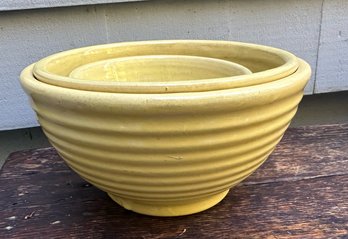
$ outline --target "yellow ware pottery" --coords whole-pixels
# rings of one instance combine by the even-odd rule
[[[33,75],[33,65],[26,68],[21,75],[21,84],[30,97],[32,106],[45,133],[54,147],[71,168],[82,177],[97,187],[107,192],[114,201],[126,208],[142,214],[161,216],[176,216],[196,213],[212,207],[225,197],[229,189],[245,179],[265,161],[282,137],[296,111],[303,94],[303,90],[310,77],[310,66],[302,60],[295,60],[300,65],[295,72],[283,78],[278,70],[278,80],[241,88],[197,92],[148,94],[138,93],[115,93],[79,90],[52,85],[36,79]],[[237,59],[228,57],[232,51],[219,46],[228,46],[228,43],[213,43],[201,42],[205,46],[198,51],[194,41],[188,41],[177,46],[171,41],[158,44],[169,46],[173,53],[182,53],[215,56],[221,59]],[[74,55],[65,54],[60,63],[52,61],[43,67],[49,71],[68,76],[73,69],[81,65],[80,60],[84,63],[91,62],[94,56],[99,56],[100,47],[89,52],[84,61],[79,51],[71,51]],[[151,44],[141,43],[142,53],[149,53],[145,50]],[[283,64],[282,58],[278,58],[282,63],[266,64],[269,68]],[[250,63],[245,65],[251,69],[264,69],[261,65],[254,68]],[[117,51],[111,50],[110,56],[115,57]],[[100,55],[104,60],[107,49]],[[70,63],[61,69],[65,60]],[[157,48],[150,47],[150,52]],[[249,61],[254,56],[248,56]],[[126,52],[130,53],[127,47]]]
[[[298,61],[294,55],[286,51],[266,46],[236,42],[222,41],[186,40],[168,40],[166,41],[153,41],[122,43],[118,43],[81,48],[58,53],[45,58],[35,64],[33,72],[35,77],[41,81],[53,85],[70,88],[81,89],[82,85],[84,90],[109,92],[128,93],[148,93],[193,92],[208,91],[226,89],[256,85],[277,80],[292,74],[298,69]],[[121,81],[99,81],[97,84],[69,77],[70,73],[76,68],[92,62],[122,57],[133,56],[141,56],[144,55],[178,55],[197,56],[213,58],[230,61],[242,65],[251,70],[254,74],[218,78],[173,82],[155,82],[151,81],[135,82]]]
[[[117,58],[87,64],[74,69],[69,76],[72,78],[83,80],[80,89],[84,89],[84,85],[85,83],[97,85],[100,81],[135,82],[170,82],[174,85],[176,81],[185,81],[226,77],[238,75],[251,74],[252,72],[243,66],[227,61],[211,58],[188,56],[162,55],[151,55],[149,56],[140,56]]]

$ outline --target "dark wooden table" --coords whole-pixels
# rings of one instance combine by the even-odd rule
[[[189,216],[170,218],[160,218],[141,215],[125,210],[112,201],[106,194],[87,183],[68,168],[53,148],[48,148],[16,152],[10,155],[3,167],[0,176],[0,238],[196,238],[200,239],[205,238],[348,238],[348,124],[293,128],[289,129],[275,151],[265,164],[244,182],[232,190],[220,204],[204,212]]]

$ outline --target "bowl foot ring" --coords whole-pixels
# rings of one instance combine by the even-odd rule
[[[108,193],[112,200],[113,200],[120,205],[125,208],[141,214],[149,215],[154,216],[180,216],[192,214],[200,212],[212,207],[220,202],[227,194],[229,190],[228,190],[206,197],[194,200],[184,201],[180,203],[173,203],[169,202],[165,204],[163,202],[156,204],[156,202],[151,203],[147,201],[144,203],[143,201],[135,200],[124,198]]]

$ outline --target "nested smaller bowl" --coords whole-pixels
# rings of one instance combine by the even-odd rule
[[[69,75],[72,85],[81,89],[87,89],[101,84],[112,87],[115,82],[130,82],[134,83],[149,82],[158,82],[162,83],[169,82],[174,85],[179,81],[191,81],[216,78],[228,77],[240,75],[251,74],[252,72],[244,66],[228,61],[212,58],[192,56],[174,55],[149,55],[145,56],[140,56],[124,57],[106,60],[98,61],[75,68]],[[57,86],[61,83],[57,81]]]
[[[87,47],[66,51],[49,56],[36,63],[33,70],[33,74],[37,80],[53,85],[75,89],[80,89],[80,84],[72,83],[72,79],[68,76],[74,69],[83,65],[97,61],[123,57],[150,55],[181,55],[207,57],[230,61],[245,66],[254,73],[252,74],[227,77],[222,77],[189,81],[161,82],[114,82],[106,84],[102,83],[89,85],[85,84],[84,89],[89,91],[121,93],[139,93],[143,94],[158,93],[169,93],[200,92],[238,88],[261,84],[278,80],[293,74],[299,68],[299,63],[296,57],[292,54],[283,50],[266,46],[237,42],[221,41],[199,40],[167,40],[165,41],[155,41],[133,42],[117,43]]]

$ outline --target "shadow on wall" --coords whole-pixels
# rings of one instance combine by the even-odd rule
[[[340,123],[348,123],[348,91],[341,91],[341,92],[322,94],[311,95],[305,96],[301,103],[300,103],[298,111],[292,122],[291,127],[301,126],[306,125],[331,124]]]
[[[34,127],[36,128],[18,129],[16,130],[0,131],[0,167],[1,167],[8,155],[12,152],[24,149],[37,148],[48,147],[50,145],[46,137],[43,133],[40,127]]]

